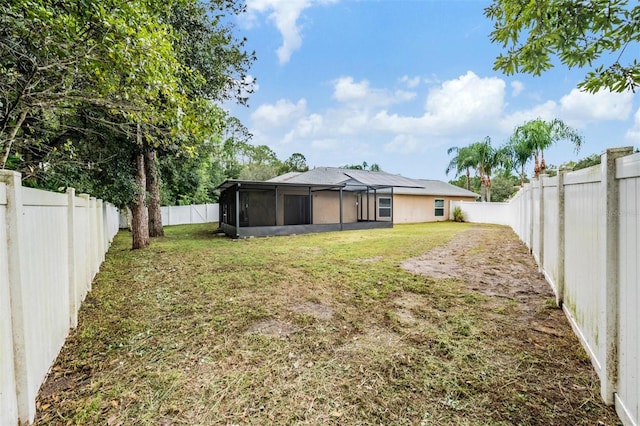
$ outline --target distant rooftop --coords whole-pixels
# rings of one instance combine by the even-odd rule
[[[424,195],[472,197],[477,197],[478,194],[445,182],[437,180],[419,179],[412,179],[401,176],[379,171],[371,171],[330,167],[318,167],[305,172],[290,172],[268,180],[265,182],[279,183],[325,185],[344,185],[351,189],[358,189],[367,187],[379,189],[392,187],[395,194],[418,195]]]

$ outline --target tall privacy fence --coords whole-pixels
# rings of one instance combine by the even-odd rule
[[[542,177],[525,186],[509,203],[487,203],[453,202],[451,207],[460,206],[467,221],[509,225],[528,246],[555,293],[558,303],[563,309],[591,359],[601,383],[601,396],[607,404],[614,404],[619,417],[625,425],[640,425],[640,336],[638,329],[640,316],[640,154],[632,154],[631,147],[610,149],[603,154],[601,165],[573,172],[561,172],[555,177]]]
[[[162,226],[209,223],[219,221],[219,204],[205,204],[178,206],[165,206],[161,207]],[[130,212],[123,210],[120,217],[120,228],[123,229],[129,228],[131,221]]]
[[[70,328],[76,327],[79,307],[91,287],[91,283],[101,264],[112,239],[118,230],[119,215],[116,207],[84,194],[76,195],[72,188],[65,194],[54,193],[22,187],[20,173],[0,170],[0,425],[26,424],[33,422],[36,410],[35,401],[39,389],[65,341]]]

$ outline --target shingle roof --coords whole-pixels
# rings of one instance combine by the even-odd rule
[[[301,174],[301,172],[289,172],[284,174],[267,180],[267,182],[286,182],[295,177]]]
[[[377,172],[353,169],[345,169],[330,167],[318,167],[306,172],[292,172],[267,180],[266,182],[294,184],[333,185],[346,185],[345,189],[358,190],[366,190],[366,186],[380,189],[393,187],[394,194],[419,195],[429,195],[459,197],[478,197],[476,193],[467,190],[439,180],[413,179],[384,172]]]
[[[435,195],[457,197],[455,196],[464,197],[478,197],[478,194],[448,183],[437,180],[417,179],[416,181],[421,183],[422,188],[394,188],[394,194],[419,195]]]
[[[290,173],[268,180],[268,182],[284,182],[310,184],[345,184],[348,186],[366,186],[378,188],[401,187],[420,187],[422,184],[415,180],[383,172],[377,172],[349,169],[344,169],[329,167],[318,167],[311,170],[291,176]]]

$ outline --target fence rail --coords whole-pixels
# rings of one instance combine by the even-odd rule
[[[600,380],[601,396],[606,403],[614,405],[620,418],[625,425],[640,425],[640,352],[638,328],[640,321],[640,215],[640,154],[632,154],[632,147],[608,149],[602,156],[601,165],[573,172],[561,172],[555,177],[542,176],[524,187],[508,204],[492,203],[453,202],[452,207],[460,206],[468,221],[510,225],[529,248],[556,295],[557,304],[561,306],[590,357]]]
[[[21,174],[9,171],[0,171],[0,425],[29,424],[33,422],[36,410],[35,401],[39,389],[65,341],[70,328],[76,327],[78,308],[91,287],[91,283],[101,264],[112,239],[118,230],[119,215],[116,207],[84,194],[76,195],[72,188],[65,195],[21,187]]]

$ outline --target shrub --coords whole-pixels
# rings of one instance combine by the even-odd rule
[[[453,217],[454,221],[459,222],[464,222],[464,214],[459,206],[458,206],[454,208],[453,213]]]

